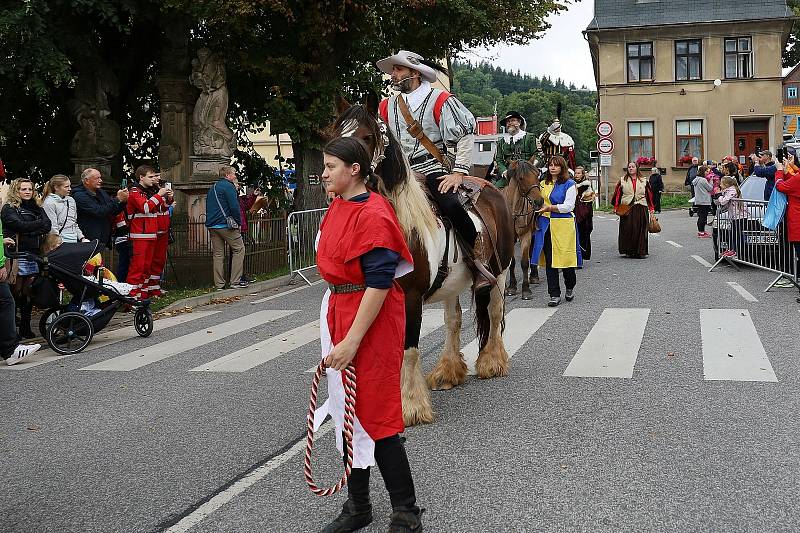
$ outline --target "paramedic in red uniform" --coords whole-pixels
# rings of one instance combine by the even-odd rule
[[[153,168],[146,165],[142,165],[136,169],[134,177],[137,183],[131,187],[126,207],[129,224],[129,239],[132,249],[131,260],[128,275],[126,281],[134,287],[130,295],[141,300],[149,298],[148,288],[158,235],[158,214],[160,206],[166,203],[166,196],[172,192],[165,188],[159,188],[156,193],[150,196],[147,191],[157,185],[159,177]]]
[[[386,199],[367,189],[365,183],[371,172],[368,150],[361,140],[351,137],[333,139],[324,149],[324,170],[322,180],[327,192],[337,195],[321,224],[317,255],[318,269],[330,288],[323,298],[320,323],[323,358],[328,369],[329,400],[318,410],[316,419],[330,414],[337,426],[337,443],[341,452],[344,409],[344,392],[341,371],[352,362],[355,366],[357,394],[353,441],[354,454],[353,467],[348,483],[348,497],[339,516],[323,530],[328,533],[356,531],[373,520],[369,491],[370,466],[377,464],[390,497],[392,508],[390,531],[416,532],[422,529],[412,476],[403,442],[399,434],[404,430],[401,401],[400,377],[405,333],[404,293],[394,279],[412,270],[412,259],[394,211]]]
[[[153,298],[161,297],[162,293],[160,284],[162,275],[166,264],[169,241],[169,232],[171,221],[169,206],[173,204],[174,200],[174,195],[172,189],[168,188],[163,202],[159,204],[158,208],[157,219],[158,225],[156,242],[153,254],[153,259],[150,271],[150,277],[148,287],[148,297]],[[155,192],[152,188],[150,192]],[[155,184],[154,188],[159,186]]]

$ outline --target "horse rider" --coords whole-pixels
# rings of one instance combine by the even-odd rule
[[[473,222],[459,200],[457,191],[465,176],[470,172],[476,122],[472,113],[455,97],[445,90],[431,87],[440,72],[446,74],[447,70],[433,61],[426,60],[418,53],[402,50],[396,54],[377,61],[377,68],[391,77],[391,85],[398,93],[380,102],[379,111],[380,116],[399,140],[413,170],[425,176],[425,183],[430,195],[442,214],[452,222],[457,235],[473,258],[474,291],[489,289],[496,281],[486,265],[491,256],[491,243],[481,238]]]
[[[520,160],[527,161],[538,153],[536,135],[526,131],[527,123],[525,118],[517,111],[509,111],[498,124],[505,129],[505,133],[498,139],[495,161],[498,177],[493,183],[498,189],[503,189],[508,185],[507,170],[511,162]],[[537,265],[531,264],[530,280],[535,284],[539,282],[538,270]]]
[[[548,128],[537,138],[537,147],[544,156],[542,163],[547,164],[551,157],[557,155],[564,157],[570,170],[574,172],[576,167],[575,144],[571,136],[563,132],[560,120],[561,110],[561,104],[559,103],[557,109],[556,117]]]
[[[493,182],[495,186],[501,189],[508,185],[507,170],[511,162],[521,160],[528,161],[537,153],[536,136],[526,131],[527,121],[518,111],[510,111],[498,124],[505,129],[505,133],[498,139],[495,161],[498,175],[498,179]]]

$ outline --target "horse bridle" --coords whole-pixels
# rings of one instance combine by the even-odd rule
[[[530,198],[530,194],[532,190],[537,189],[541,190],[541,185],[538,183],[527,188],[524,193],[521,193],[521,197],[527,206],[528,208],[521,213],[513,213],[514,219],[519,218],[528,217],[537,211],[536,201]],[[516,171],[513,176],[513,178],[522,192],[524,184]]]

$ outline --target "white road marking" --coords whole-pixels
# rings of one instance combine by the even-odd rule
[[[170,528],[166,529],[164,533],[185,533],[240,494],[275,470],[305,451],[306,441],[305,437],[292,446],[289,450],[265,463],[214,496]],[[331,431],[336,426],[328,420],[315,434],[315,440]]]
[[[726,282],[731,287],[738,293],[746,300],[752,302],[758,302],[758,299],[753,296],[753,295],[740,285],[735,282]]]
[[[693,258],[699,263],[705,267],[708,268],[712,267],[713,265],[700,256],[696,255],[692,255],[691,257]]]
[[[191,371],[220,372],[244,372],[292,351],[297,348],[319,339],[319,321],[317,320],[285,332],[275,335],[270,338],[239,350],[191,369]]]
[[[127,371],[134,370],[165,359],[242,332],[289,315],[298,312],[293,310],[263,310],[222,323],[210,326],[207,331],[194,332],[177,338],[166,341],[79,369],[81,370],[104,371]]]
[[[444,325],[444,310],[441,308],[430,308],[423,311],[421,328],[420,333],[420,340]],[[315,366],[305,371],[305,373],[315,373],[318,366]],[[462,314],[468,312],[469,308],[465,310],[462,310]],[[319,337],[319,332],[317,332],[317,340]]]
[[[503,337],[504,345],[510,359],[545,322],[556,313],[557,309],[553,308],[517,308],[510,311],[506,316],[506,325]],[[475,363],[478,357],[478,339],[476,338],[462,349],[467,366],[469,375],[475,375]]]
[[[303,286],[292,289],[275,294],[267,297],[252,301],[251,304],[256,304],[261,303],[282,297],[286,295],[300,291],[322,283],[324,280],[321,279],[313,282],[309,285],[307,284]]]
[[[81,353],[85,353],[123,341],[139,338],[132,326],[130,325],[118,329],[97,334],[87,348]],[[178,315],[157,320],[154,323],[154,331],[159,331],[174,326],[221,313],[223,311],[197,311],[190,313],[183,313]],[[26,359],[14,366],[0,366],[0,370],[21,370],[60,360],[70,356],[58,355],[50,349],[43,349],[31,356],[30,361]]]
[[[683,248],[683,246],[676,242],[669,240],[665,240],[665,242],[677,248]]]
[[[778,381],[749,313],[747,309],[700,309],[700,317],[704,372],[704,380],[759,381],[777,382]]]
[[[603,312],[564,372],[564,376],[632,378],[634,369],[651,309],[641,309],[631,308],[621,309],[607,308]]]

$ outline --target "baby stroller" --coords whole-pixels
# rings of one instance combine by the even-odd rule
[[[116,284],[104,280],[101,271],[98,278],[82,275],[86,262],[98,253],[103,247],[96,241],[64,244],[42,257],[29,252],[9,253],[9,257],[26,259],[38,263],[40,272],[29,288],[34,305],[45,310],[39,322],[40,331],[50,347],[58,354],[65,355],[79,353],[89,345],[95,333],[106,327],[116,312],[127,305],[134,309],[134,329],[140,337],[148,337],[153,332],[153,317],[147,300],[142,302],[128,296],[123,284]],[[74,296],[69,304],[62,304],[60,296],[59,283]],[[106,297],[102,303],[98,299],[102,296]]]

